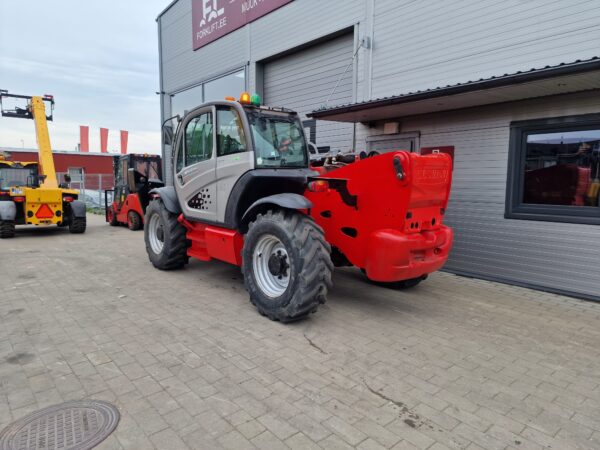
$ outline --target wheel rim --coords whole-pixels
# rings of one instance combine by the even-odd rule
[[[150,219],[149,227],[148,233],[150,246],[152,250],[156,255],[162,253],[164,246],[164,230],[162,222],[158,214],[153,214]]]
[[[271,298],[275,298],[281,296],[286,290],[290,281],[290,269],[289,256],[282,242],[276,237],[272,235],[263,235],[258,240],[254,248],[253,255],[253,269],[255,278],[259,288],[264,294]]]

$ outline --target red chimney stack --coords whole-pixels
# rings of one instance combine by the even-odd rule
[[[124,130],[121,130],[120,132],[121,150],[121,154],[127,154],[128,138],[128,131]]]
[[[89,152],[89,126],[80,126],[80,152]]]
[[[110,131],[106,128],[100,128],[100,149],[101,153],[108,153],[108,147],[107,149],[108,143],[108,131]]]

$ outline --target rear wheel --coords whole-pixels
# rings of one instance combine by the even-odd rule
[[[134,231],[138,230],[142,228],[142,221],[140,216],[134,211],[129,211],[128,214],[128,219],[127,224],[129,229],[133,231]]]
[[[317,310],[319,304],[325,303],[327,293],[332,285],[331,278],[333,267],[330,257],[331,246],[326,242],[323,231],[311,218],[301,213],[289,211],[269,211],[264,215],[259,214],[255,221],[251,223],[245,238],[243,253],[243,270],[245,285],[250,295],[250,300],[257,308],[259,312],[273,320],[288,322],[300,319]]]
[[[370,280],[373,283],[386,288],[401,290],[413,288],[418,285],[422,281],[428,278],[427,274],[422,276],[405,280],[393,282],[378,282]]]
[[[81,234],[85,232],[86,228],[86,217],[71,217],[71,219],[69,225],[69,229],[70,233],[75,234]]]
[[[176,215],[169,212],[166,208],[161,200],[154,200],[149,205],[146,212],[146,223],[144,235],[147,252],[150,260],[155,267],[162,270],[169,270],[181,268],[188,262],[187,250],[188,246],[185,227],[178,222]]]
[[[13,238],[15,235],[15,225],[14,221],[0,221],[0,239]]]

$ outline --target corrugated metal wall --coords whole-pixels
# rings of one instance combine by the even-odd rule
[[[326,100],[330,98],[328,106],[352,102],[353,94],[353,74],[351,70],[345,71],[353,59],[354,34],[348,34],[267,63],[264,67],[264,82],[263,99],[265,104],[272,106],[282,106],[299,112],[304,120],[305,114],[325,105]],[[353,124],[317,121],[316,128],[316,143],[319,147],[330,146],[331,150],[346,152],[352,147]]]
[[[455,230],[455,244],[446,268],[457,272],[577,293],[600,298],[600,226],[504,219],[509,139],[509,125],[511,121],[599,112],[600,92],[588,92],[446,113],[403,119],[403,131],[419,130],[421,146],[455,145],[455,163],[453,185],[446,220]]]
[[[485,78],[497,75],[598,56],[600,37],[600,2],[593,0],[584,1],[544,0],[475,0],[427,1],[377,0],[375,4],[373,47],[372,87],[371,94],[375,98]]]

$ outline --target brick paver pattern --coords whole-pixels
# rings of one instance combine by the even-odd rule
[[[21,228],[16,239],[0,241],[0,428],[37,409],[72,399],[95,398],[115,403],[123,414],[116,432],[98,448],[107,449],[321,449],[544,449],[599,449],[600,441],[600,304],[438,272],[412,291],[397,291],[367,284],[357,269],[337,269],[328,303],[307,320],[285,326],[260,316],[249,302],[239,269],[223,263],[193,261],[183,271],[161,272],[151,266],[144,250],[143,233],[107,226],[99,216],[91,216],[86,235],[70,235],[66,230]]]

